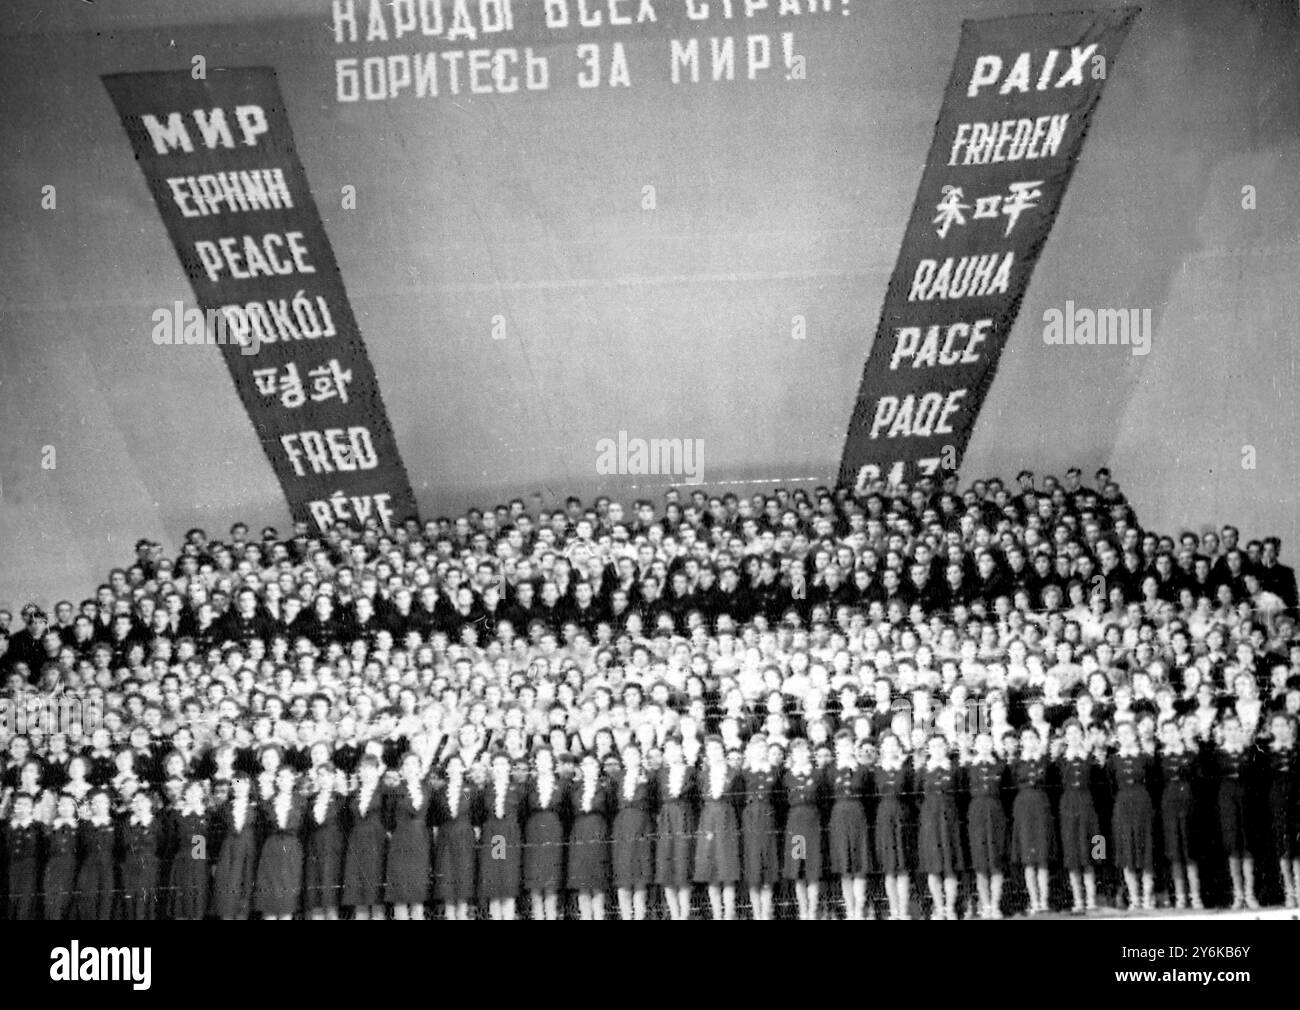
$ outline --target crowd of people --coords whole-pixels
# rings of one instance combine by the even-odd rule
[[[268,918],[957,918],[1121,908],[1296,905],[1300,878],[1300,664],[1296,580],[1275,537],[1241,542],[1236,528],[1165,535],[1145,529],[1108,470],[1089,488],[1077,467],[1063,477],[976,480],[964,491],[950,472],[909,485],[716,496],[671,489],[664,503],[522,499],[455,518],[318,532],[299,522],[289,537],[236,524],[223,542],[191,529],[174,558],[148,540],[87,599],[0,613],[0,814],[4,900],[11,919]]]

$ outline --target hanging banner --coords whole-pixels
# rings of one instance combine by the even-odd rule
[[[1102,91],[1138,8],[964,21],[958,51],[918,193],[890,283],[848,431],[838,480],[862,494],[881,480],[893,485],[960,464],[1033,270],[1061,204]]]
[[[226,68],[201,81],[186,71],[113,74],[103,77],[200,307],[187,310],[181,301],[156,311],[153,339],[158,345],[216,343],[220,348],[240,397],[282,487],[293,516],[323,530],[340,521],[356,526],[373,517],[387,529],[416,514],[416,504],[371,365],[296,149],[273,68]]]

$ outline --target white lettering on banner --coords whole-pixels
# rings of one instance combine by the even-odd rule
[[[442,37],[451,42],[462,37],[473,41],[480,34],[491,34],[514,30],[513,0],[368,0],[331,0],[335,42],[339,44],[399,40],[408,35],[418,34],[430,37]],[[444,7],[449,12],[444,20]]]
[[[251,235],[235,237],[223,237],[217,240],[196,240],[195,249],[210,280],[215,283],[225,274],[234,279],[244,280],[262,276],[288,275],[293,273],[314,274],[316,268],[306,261],[307,252],[301,231],[292,231],[283,234],[272,232],[258,238]],[[288,256],[282,251],[287,247]]]
[[[449,50],[359,58],[352,57],[336,59],[336,100],[342,103],[397,99],[405,94],[420,98],[458,95],[464,92],[475,94],[508,94],[521,90],[535,91],[548,90],[550,81],[548,57],[535,54],[532,47],[495,49]]]
[[[573,18],[570,18],[570,0],[543,0],[546,26],[550,29],[566,28],[572,23],[589,28],[600,27],[604,19],[610,26],[621,26],[658,21],[651,0],[572,0]],[[632,15],[630,11],[634,1],[637,5],[636,15]]]
[[[293,298],[271,299],[250,302],[243,304],[226,304],[219,307],[235,343],[254,346],[288,340],[314,339],[337,336],[337,330],[325,298],[318,295],[309,300],[300,290]]]
[[[182,112],[170,112],[164,124],[154,115],[146,114],[141,117],[141,121],[148,133],[156,154],[165,155],[178,149],[185,153],[191,153],[196,149]],[[208,149],[236,147],[236,139],[223,108],[209,110],[197,109],[191,113],[202,142]],[[234,108],[234,119],[243,144],[249,146],[257,145],[257,138],[269,129],[263,108],[257,105],[241,105]]]
[[[865,464],[860,467],[855,484],[855,494],[864,495],[869,491],[871,483],[881,480],[883,471],[881,466],[874,464]],[[899,460],[887,466],[888,475],[885,479],[885,483],[889,486],[895,486],[903,481],[907,461]]]
[[[182,303],[153,312],[155,344],[217,343],[254,429],[260,434],[293,517],[325,524],[329,518],[391,529],[398,514],[414,514],[416,506],[366,350],[294,145],[287,109],[271,67],[232,68],[207,80],[189,72],[105,74],[106,86],[202,310],[183,311]],[[395,2],[378,5],[398,32],[419,31],[421,9],[452,26],[453,3]],[[507,0],[458,0],[457,19],[474,6],[485,14],[473,22],[473,31],[506,30]],[[258,353],[263,344],[289,344],[246,364],[243,356]],[[469,70],[480,78],[492,76],[481,62]],[[364,35],[364,0],[354,6]]]
[[[855,494],[864,495],[869,491],[871,484],[882,479],[882,474],[888,474],[883,478],[887,486],[896,486],[903,481],[907,464],[906,460],[897,460],[890,464],[881,465],[869,463],[860,467],[855,483]],[[915,462],[922,475],[931,476],[937,472],[943,457],[918,458]]]
[[[742,17],[750,18],[769,8],[768,0],[684,0],[688,19],[693,20],[722,19],[729,20]],[[778,16],[824,13],[831,13],[835,8],[832,0],[779,0]],[[772,0],[772,7],[778,7],[778,0]]]
[[[1071,114],[1063,113],[1054,115],[996,121],[975,121],[959,123],[953,138],[948,165],[977,165],[1052,157],[1056,155],[1064,138]]]
[[[1044,192],[1039,188],[1045,180],[1020,180],[1009,184],[1006,193],[988,194],[977,196],[972,220],[1008,218],[1007,225],[1003,238],[1009,236],[1019,218],[1026,210],[1035,209]],[[946,185],[941,188],[943,196],[935,206],[938,215],[931,222],[936,225],[936,234],[944,239],[954,225],[964,227],[967,223],[966,213],[972,210],[972,205],[964,202],[965,193],[962,187]]]
[[[188,218],[213,215],[225,212],[247,212],[269,210],[294,209],[294,204],[281,168],[168,177],[166,182],[182,215]]]
[[[341,403],[348,403],[347,387],[353,380],[353,370],[343,368],[337,359],[333,358],[326,364],[308,370],[308,378],[311,383],[310,395],[301,377],[296,362],[289,362],[281,368],[273,367],[252,370],[252,376],[258,393],[264,397],[278,396],[282,406],[292,409],[298,408],[309,402],[320,402],[332,399],[339,399]]]
[[[304,459],[312,474],[321,474],[374,469],[378,464],[378,459],[369,430],[364,425],[346,428],[328,428],[320,431],[310,430],[280,435],[280,442],[297,476],[307,476],[308,472],[304,465]]]
[[[923,341],[921,327],[914,326],[897,328],[894,332],[895,344],[889,368],[896,371],[903,361],[910,359],[912,368],[974,364],[982,360],[978,348],[988,337],[993,324],[993,318],[982,318],[971,324],[959,321],[946,326],[932,325],[925,329]]]
[[[849,15],[849,0],[331,0],[334,42],[354,51],[334,60],[336,102],[353,103],[448,96],[510,94],[550,90],[558,74],[561,88],[571,83],[584,90],[630,87],[641,71],[632,45],[604,38],[614,30],[661,22],[662,4],[685,5],[689,22],[741,22],[749,19]],[[669,74],[672,84],[769,80],[802,81],[807,79],[805,55],[797,53],[793,31],[668,40]],[[554,45],[492,47],[490,43],[509,41],[514,30],[514,8],[532,2],[531,16],[550,32],[598,32],[600,41],[579,41],[573,50]],[[402,46],[406,51],[366,54],[363,47]],[[439,49],[422,48],[409,40],[427,41],[438,38]],[[448,48],[477,44],[484,48]]]
[[[736,53],[740,52],[743,62],[743,78],[755,81],[764,71],[775,71],[780,78],[787,71],[773,63],[772,54],[777,47],[767,34],[746,35],[741,42],[732,37],[710,37],[708,72],[710,81],[732,81],[738,79],[736,72]],[[701,79],[701,50],[700,39],[692,38],[687,40],[671,39],[669,56],[671,83],[699,83]],[[780,38],[780,51],[788,54],[793,52],[793,33],[781,33]]]
[[[914,394],[908,394],[901,399],[891,395],[882,396],[878,401],[869,437],[875,439],[884,433],[886,438],[907,437],[924,437],[953,433],[948,420],[959,408],[967,392],[965,388],[944,393],[931,391],[918,397]]]
[[[1042,91],[1047,90],[1062,50],[1050,49],[1042,61],[1035,75],[1031,73],[1036,65],[1030,52],[1021,52],[1004,75],[1004,60],[996,54],[981,55],[976,59],[966,93],[968,98],[976,98],[982,89],[1001,81],[997,94],[1001,97],[1015,91],[1027,94],[1031,89],[1031,76],[1037,78],[1032,90]],[[1052,86],[1057,89],[1068,86],[1081,86],[1084,82],[1084,68],[1099,46],[1095,42],[1085,47],[1072,46],[1069,55],[1069,67],[1063,71]]]
[[[372,516],[378,517],[385,529],[390,529],[393,515],[391,507],[391,494],[379,493],[356,496],[347,496],[341,491],[336,491],[329,499],[308,501],[307,506],[320,531],[324,532],[331,528],[336,521],[352,524],[362,524]]]
[[[1004,254],[997,253],[944,259],[941,263],[933,259],[923,259],[918,262],[908,295],[908,301],[978,297],[1006,293],[1009,287],[1011,267],[1014,261],[1014,252],[1009,251]]]

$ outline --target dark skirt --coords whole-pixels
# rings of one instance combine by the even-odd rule
[[[1196,843],[1195,820],[1193,812],[1193,790],[1189,783],[1181,781],[1167,783],[1161,798],[1161,820],[1165,857],[1171,863],[1184,864],[1196,862],[1200,846]]]
[[[879,872],[890,875],[909,873],[914,865],[913,842],[914,827],[907,808],[896,796],[886,795],[877,805],[875,823],[875,853]],[[844,804],[836,803],[836,809]]]
[[[150,921],[156,918],[157,912],[159,873],[159,861],[154,854],[139,856],[128,856],[124,861],[121,869],[122,887],[121,918],[125,920]]]
[[[519,895],[522,879],[522,835],[517,817],[508,816],[504,818],[489,818],[482,830],[479,847],[479,898],[486,901],[515,898]]]
[[[688,887],[692,881],[692,852],[693,842],[689,807],[683,802],[678,800],[665,802],[658,812],[655,848],[655,882],[660,885],[677,889]]]
[[[1051,807],[1046,792],[1040,788],[1030,787],[1018,791],[1013,804],[1012,817],[1012,860],[1024,866],[1045,867],[1054,859],[1056,844]]]
[[[1116,797],[1112,821],[1116,865],[1122,869],[1147,873],[1154,869],[1154,815],[1150,797],[1144,786],[1130,786],[1120,790]]]
[[[1100,834],[1099,822],[1090,792],[1079,789],[1070,789],[1063,792],[1060,802],[1059,815],[1063,865],[1067,871],[1081,871],[1090,867],[1094,841]]]
[[[872,861],[869,842],[868,824],[865,811],[861,802],[855,799],[839,799],[833,805],[828,825],[831,871],[837,875],[862,876],[872,872]],[[888,803],[887,799],[882,801],[881,807]]]
[[[467,818],[460,818],[444,825],[437,832],[435,866],[438,894],[442,901],[449,904],[466,903],[474,901],[476,886],[476,838],[473,826]]]
[[[524,868],[524,887],[531,892],[556,892],[562,889],[565,851],[563,827],[560,817],[555,811],[547,809],[535,812],[528,817],[525,827]]]
[[[22,858],[11,861],[8,866],[8,917],[12,920],[27,921],[36,919],[39,906],[40,872],[39,863],[36,858]],[[109,897],[111,913],[111,890]]]
[[[76,875],[75,856],[71,854],[64,854],[48,858],[42,876],[44,916],[46,921],[59,921],[67,919],[71,914],[73,893]]]
[[[794,806],[789,811],[786,824],[783,875],[787,880],[802,880],[812,883],[820,882],[823,875],[823,848],[825,843],[821,817],[816,806],[809,804]]]
[[[383,888],[386,833],[381,822],[372,817],[358,821],[349,832],[344,863],[342,904],[349,906],[370,906],[380,904],[383,900]]]
[[[741,879],[740,846],[740,834],[733,806],[729,800],[709,800],[704,805],[697,835],[694,860],[694,878],[696,882],[717,885],[735,884]]]
[[[1220,783],[1218,794],[1218,807],[1221,839],[1225,854],[1232,857],[1253,856],[1246,801],[1247,786],[1241,780],[1224,778]]]
[[[429,832],[421,818],[402,817],[398,820],[389,842],[386,870],[385,895],[388,903],[404,905],[424,904],[428,900],[431,868]]]
[[[304,865],[304,905],[307,910],[336,910],[340,905],[343,854],[343,841],[342,832],[336,820],[330,819],[324,824],[314,823],[308,833]]]
[[[169,889],[166,898],[167,913],[173,920],[200,920],[206,915],[209,897],[209,868],[205,851],[184,839],[171,862],[168,878]]]
[[[78,870],[76,881],[75,908],[77,918],[84,921],[105,921],[111,918],[115,885],[115,875],[113,863],[103,856],[85,859]]]
[[[255,899],[255,907],[262,915],[291,916],[299,911],[303,874],[303,849],[297,835],[285,832],[277,832],[270,835],[263,845],[257,871]]]
[[[615,817],[612,828],[612,851],[614,884],[616,888],[634,890],[646,888],[654,876],[654,861],[650,818],[648,813],[642,809],[630,807],[619,811]]]
[[[256,877],[257,852],[255,832],[249,827],[239,834],[228,833],[223,841],[215,868],[211,897],[213,914],[221,918],[247,919],[250,913]]]
[[[756,888],[774,884],[781,877],[780,846],[780,837],[773,808],[770,802],[755,802],[746,805],[742,811],[741,824],[743,863],[743,878],[747,887]]]
[[[570,838],[566,874],[568,887],[579,892],[602,892],[608,890],[610,883],[610,864],[611,858],[607,824],[604,815],[600,813],[579,813],[575,819]]]
[[[1005,811],[1000,797],[978,796],[971,799],[968,810],[968,826],[969,844],[972,869],[978,874],[991,875],[1003,873],[1006,861],[1006,843],[1007,825]]]
[[[1300,830],[1300,814],[1297,810],[1297,789],[1293,779],[1276,775],[1270,783],[1268,796],[1274,855],[1281,860],[1291,860],[1297,857],[1297,835]]]
[[[955,798],[949,795],[931,795],[924,798],[921,805],[919,838],[921,868],[925,873],[946,876],[954,876],[965,868],[965,863],[960,834],[960,825]]]

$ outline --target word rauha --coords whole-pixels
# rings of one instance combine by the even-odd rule
[[[1128,345],[1135,357],[1149,354],[1151,339],[1151,309],[1100,309],[1076,308],[1074,302],[1066,300],[1064,312],[1053,307],[1045,311],[1043,317],[1045,325],[1043,333],[1044,343],[1048,345]]]
[[[596,442],[596,472],[602,475],[633,475],[652,474],[679,475],[691,478],[687,483],[698,484],[703,483],[703,439],[628,439],[626,431],[619,431],[617,443],[607,437]]]
[[[947,258],[941,261],[933,259],[922,259],[917,263],[907,297],[907,301],[953,300],[968,297],[980,297],[1008,293],[1015,252],[1009,251],[1004,254],[999,253]]]
[[[141,991],[149,989],[151,984],[151,947],[87,947],[83,949],[76,940],[69,947],[56,947],[51,950],[50,979],[56,981],[130,981],[134,990]]]

